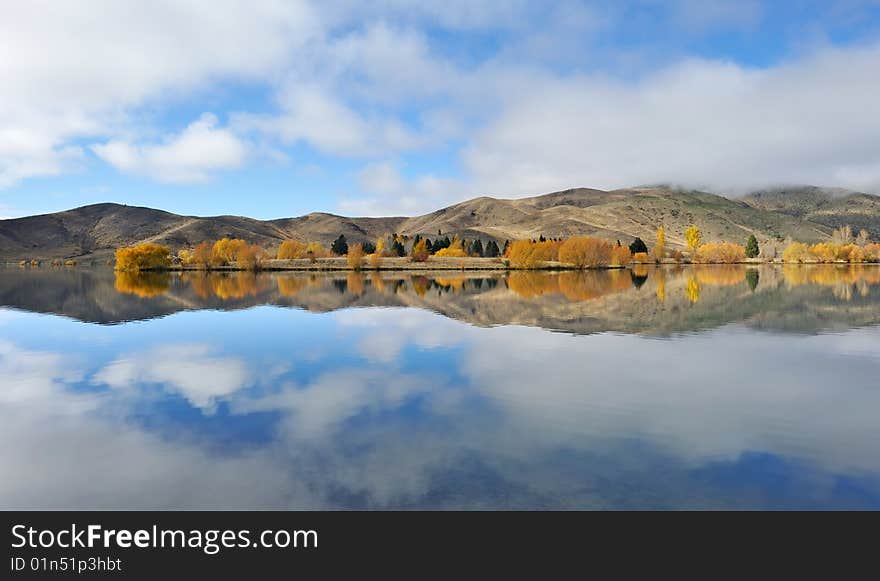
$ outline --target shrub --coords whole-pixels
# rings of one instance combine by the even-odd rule
[[[189,249],[182,249],[178,251],[177,257],[181,265],[188,265],[192,263],[193,257],[193,251]]]
[[[623,266],[629,264],[632,260],[632,254],[630,250],[627,246],[617,246],[613,248],[610,264],[614,266]]]
[[[171,265],[171,255],[168,247],[151,243],[144,243],[133,247],[121,248],[115,252],[116,264],[115,269],[123,271],[128,270],[132,271],[166,269]],[[69,266],[75,265],[75,262],[70,260],[65,263]]]
[[[224,238],[215,242],[211,250],[211,264],[218,266],[224,266],[233,263],[242,268],[254,270],[261,266],[263,251],[259,246],[253,245],[241,239],[232,239]]]
[[[248,244],[240,249],[236,258],[236,263],[238,267],[248,270],[259,270],[262,266],[262,261],[264,253],[263,249],[258,246]]]
[[[280,246],[276,255],[278,259],[299,259],[307,257],[307,245],[301,242],[294,240],[285,240]]]
[[[863,260],[867,262],[880,262],[880,243],[869,243],[862,248]]]
[[[836,248],[836,260],[843,260],[849,262],[862,262],[863,258],[863,249],[854,243],[851,243],[842,245]]]
[[[511,243],[508,248],[507,254],[510,264],[516,268],[534,268],[540,266],[545,262],[558,260],[559,249],[563,243],[560,241],[553,241],[535,242],[527,240],[518,240]]]
[[[320,258],[328,258],[331,254],[324,246],[317,242],[311,242],[307,245],[306,252],[306,256],[313,262]]]
[[[212,246],[209,242],[205,241],[195,247],[192,252],[191,263],[193,265],[199,266],[203,268],[207,268],[211,265]]]
[[[588,237],[572,237],[560,245],[558,252],[558,260],[564,263],[571,264],[579,268],[602,267],[607,266],[611,263],[614,247],[609,241]]]
[[[809,261],[811,258],[810,248],[806,244],[798,242],[792,242],[787,246],[783,252],[783,261],[793,263],[801,263]]]
[[[709,243],[701,245],[698,249],[694,257],[694,262],[705,263],[732,263],[739,262],[745,259],[746,255],[745,248],[737,244],[724,242],[718,243]]]
[[[833,262],[837,256],[837,247],[838,245],[830,243],[817,243],[810,247],[809,252],[812,258],[820,262]]]

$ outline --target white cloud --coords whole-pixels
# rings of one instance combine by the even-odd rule
[[[245,363],[241,359],[214,355],[208,345],[192,344],[188,345],[171,345],[160,347],[148,352],[134,354],[114,360],[94,375],[92,381],[96,384],[104,384],[117,389],[133,389],[144,383],[159,383],[168,391],[182,395],[194,406],[208,412],[213,411],[219,401],[252,383],[253,379]]]
[[[92,150],[100,157],[121,171],[143,174],[164,182],[202,182],[210,178],[210,172],[237,168],[243,163],[247,154],[247,145],[229,130],[217,127],[217,117],[205,112],[200,118],[189,125],[179,134],[167,137],[161,144],[137,145],[124,141],[110,141],[106,143],[93,145]]]
[[[632,83],[594,77],[556,78],[533,88],[524,87],[496,119],[478,131],[462,155],[476,189],[504,195],[525,195],[577,186],[612,188],[659,182],[739,188],[776,183],[812,183],[872,190],[880,189],[880,142],[875,138],[880,130],[880,117],[870,114],[880,89],[880,45],[854,49],[825,49],[804,60],[766,69],[748,69],[728,62],[688,61]]]
[[[678,44],[664,50],[608,48],[601,39],[634,19],[656,18],[660,27],[686,35],[755,28],[764,19],[762,4],[752,1],[597,3],[470,2],[416,3],[394,0],[371,3],[338,0],[319,3],[275,0],[254,3],[242,0],[154,2],[92,0],[75,5],[28,1],[6,8],[0,28],[0,189],[34,176],[63,174],[89,163],[81,143],[98,143],[92,150],[117,169],[171,182],[205,181],[216,171],[241,167],[251,157],[286,158],[281,148],[303,143],[325,154],[375,162],[413,152],[459,153],[462,178],[428,174],[370,187],[369,167],[362,178],[362,189],[339,204],[342,211],[361,214],[418,213],[481,193],[515,197],[579,185],[608,188],[663,181],[728,189],[782,182],[808,182],[872,190],[880,188],[877,115],[873,115],[880,49],[876,46],[822,49],[809,56],[766,68],[749,68],[722,61],[679,61]],[[270,90],[276,109],[268,112],[240,111],[225,128],[206,115],[178,134],[156,141],[156,127],[132,129],[149,116],[135,114],[142,108],[155,111],[209,96],[205,109],[220,110],[213,89],[223,82],[252,84]],[[499,35],[475,52],[449,39],[438,42],[433,31]],[[585,75],[584,70],[612,71],[605,75]],[[256,143],[244,143],[242,133],[248,133]]]
[[[316,85],[308,86],[292,85],[280,92],[278,99],[282,112],[277,115],[262,115],[240,114],[235,117],[234,124],[239,131],[255,131],[276,138],[289,145],[302,141],[327,154],[347,156],[364,156],[369,157],[417,148],[423,141],[402,123],[392,118],[379,115],[372,117],[365,116],[331,95],[329,91]]]
[[[468,191],[458,180],[430,175],[422,175],[410,180],[404,178],[394,163],[387,161],[366,165],[357,176],[362,193],[358,197],[346,197],[338,203],[339,211],[345,214],[361,216],[416,215],[435,210],[440,207],[456,202],[469,195]]]
[[[5,5],[0,23],[0,132],[0,187],[8,187],[28,177],[59,174],[77,166],[83,155],[77,139],[114,135],[129,122],[129,109],[157,99],[164,105],[217,80],[261,81],[284,67],[296,50],[321,30],[307,3],[276,1],[254,3],[242,0],[155,2],[86,0],[75,4],[37,1]]]

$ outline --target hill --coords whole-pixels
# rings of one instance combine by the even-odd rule
[[[328,245],[341,233],[351,242],[369,241],[391,232],[435,238],[439,234],[499,241],[527,238],[595,235],[627,243],[638,236],[651,243],[658,224],[664,224],[670,247],[684,247],[684,230],[693,223],[702,229],[705,241],[724,240],[744,242],[751,233],[764,245],[774,245],[790,238],[812,243],[827,238],[834,227],[845,224],[868,229],[875,239],[880,238],[880,197],[867,194],[810,187],[764,190],[737,200],[704,192],[660,187],[644,187],[609,191],[580,188],[520,199],[476,198],[417,217],[352,218],[317,212],[300,217],[265,221],[236,216],[197,217],[178,215],[159,210],[108,203],[93,205],[57,213],[0,221],[0,260],[42,259],[82,257],[104,258],[118,247],[147,241],[165,244],[175,249],[225,237],[241,238],[268,248],[277,247],[284,239],[315,240]]]

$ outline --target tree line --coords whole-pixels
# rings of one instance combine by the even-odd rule
[[[205,269],[231,267],[253,270],[261,268],[267,259],[293,260],[300,259],[316,260],[337,256],[346,258],[349,266],[357,270],[368,264],[374,268],[381,267],[383,259],[408,257],[412,262],[425,262],[432,256],[443,258],[503,258],[507,266],[526,269],[553,266],[584,268],[610,268],[630,265],[666,262],[689,262],[703,264],[730,264],[761,256],[761,250],[755,235],[750,235],[743,245],[731,242],[703,242],[703,234],[696,225],[689,226],[683,234],[688,255],[677,249],[668,250],[666,232],[662,224],[656,231],[652,249],[638,236],[628,245],[596,237],[548,238],[542,235],[537,238],[505,241],[502,247],[495,240],[467,239],[438,232],[434,240],[417,234],[411,237],[397,233],[386,234],[375,240],[350,244],[343,233],[327,248],[318,242],[284,240],[274,252],[240,239],[223,238],[214,242],[203,242],[192,248],[183,248],[174,256],[168,247],[151,242],[116,250],[116,270],[132,271],[168,269],[174,264]],[[858,262],[880,262],[880,244],[872,242],[865,229],[854,235],[849,225],[834,230],[830,241],[811,245],[791,241],[782,253],[782,261],[789,263]]]

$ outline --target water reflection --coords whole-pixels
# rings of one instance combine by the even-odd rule
[[[664,508],[669,507],[880,508],[880,470],[877,378],[880,374],[880,270],[875,267],[745,268],[740,266],[545,273],[342,273],[331,275],[283,273],[191,273],[133,277],[88,270],[0,272],[0,315],[0,438],[15,445],[0,447],[0,508]]]
[[[641,265],[631,270],[490,273],[338,273],[332,274],[217,272],[153,273],[115,273],[105,270],[0,269],[0,305],[26,310],[55,313],[94,323],[114,323],[158,317],[180,311],[204,309],[235,310],[270,305],[323,312],[352,307],[414,307],[433,311],[477,325],[525,324],[578,333],[613,331],[659,334],[705,329],[733,322],[770,327],[778,320],[784,329],[810,332],[842,325],[868,325],[878,322],[876,310],[855,308],[875,304],[880,282],[880,266],[832,265],[769,267],[724,266],[652,267]]]

